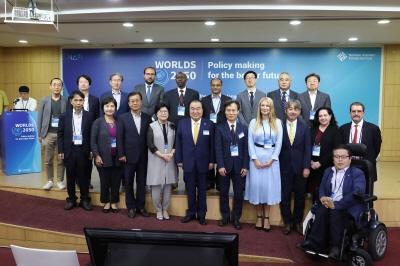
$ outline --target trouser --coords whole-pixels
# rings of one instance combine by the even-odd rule
[[[53,181],[54,175],[54,167],[53,163],[54,155],[57,154],[57,133],[54,133],[48,132],[45,137],[45,138],[42,139],[42,145],[44,150],[45,156],[45,164],[47,180],[49,181]],[[57,179],[62,182],[64,179],[64,174],[65,168],[63,160],[59,159],[57,155]]]
[[[230,181],[232,180],[233,189],[234,193],[234,199],[232,213],[232,219],[240,219],[242,214],[243,194],[243,184],[245,180],[243,176],[242,178],[239,172],[239,174],[232,172],[225,175],[227,176],[221,176],[219,181],[220,183],[220,210],[222,217],[226,219],[230,217],[229,199],[229,195]]]
[[[120,199],[119,198],[119,191],[121,179],[120,173],[122,168],[114,165],[113,166],[107,167],[98,167],[100,176],[100,202],[103,203],[118,203]],[[111,189],[111,201],[110,198],[110,187]],[[90,180],[89,178],[89,182],[90,184]],[[113,160],[114,162],[114,157]]]
[[[206,196],[206,182],[207,172],[201,173],[197,171],[197,166],[195,165],[192,172],[185,172],[187,191],[188,202],[188,206],[187,215],[190,216],[194,216],[197,212],[197,216],[204,219],[207,211]],[[196,192],[197,189],[197,194]]]
[[[145,179],[147,168],[147,163],[138,161],[140,162],[133,164],[128,163],[124,163],[123,167],[126,193],[125,191],[126,199],[126,206],[128,210],[136,210],[140,211],[140,210],[144,209],[145,203]],[[135,196],[133,186],[135,176],[136,174],[136,198]]]
[[[156,211],[156,212],[167,211],[169,207],[170,203],[171,195],[171,184],[165,184],[163,185],[153,185],[151,186],[152,190],[152,198],[154,207]],[[162,192],[162,203],[160,200],[161,190]]]

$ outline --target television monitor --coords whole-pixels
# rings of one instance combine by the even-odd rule
[[[236,233],[216,233],[194,232],[166,231],[156,231],[131,229],[91,228],[85,227],[84,231],[91,259],[91,265],[96,266],[111,266],[115,265],[122,266],[146,266],[150,265],[155,266],[166,266],[170,265],[179,266],[185,266],[189,265],[194,266],[238,266],[238,247],[239,235]]]

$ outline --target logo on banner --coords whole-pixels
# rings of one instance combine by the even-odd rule
[[[12,129],[12,134],[15,136],[20,136],[22,134],[23,130],[22,128],[14,126]]]
[[[164,69],[157,69],[157,73],[155,83],[161,85],[161,86],[165,86],[168,83],[169,79],[168,72]]]
[[[344,61],[347,57],[347,55],[343,52],[342,52],[337,56],[340,61]]]

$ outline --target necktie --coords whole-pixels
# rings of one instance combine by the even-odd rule
[[[151,86],[149,85],[148,84],[147,89],[146,95],[148,104],[150,101],[150,92],[151,94],[150,90]]]
[[[199,129],[198,122],[195,122],[194,131],[194,144],[196,144],[198,137]]]
[[[253,109],[254,101],[254,92],[250,92],[250,104]]]
[[[183,106],[184,104],[184,97],[183,92],[185,91],[181,90],[180,91],[180,103],[179,101],[180,106]]]
[[[234,125],[231,125],[231,131],[232,145],[234,142],[235,138],[235,134]]]
[[[286,92],[282,92],[282,100],[281,98],[283,107],[284,111],[286,108],[286,102],[287,104],[286,99]]]
[[[353,138],[352,143],[357,143],[358,128],[358,125],[353,125],[355,126],[355,130]]]
[[[291,145],[293,144],[294,140],[294,126],[292,122],[290,122],[289,134],[289,138]]]

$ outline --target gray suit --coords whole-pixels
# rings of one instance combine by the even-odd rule
[[[266,93],[263,92],[257,89],[254,96],[254,100],[253,109],[250,104],[250,103],[248,90],[246,89],[237,95],[237,100],[240,104],[240,111],[238,115],[239,120],[241,124],[245,125],[247,127],[252,119],[257,117],[257,113],[258,105],[261,98],[266,97]]]
[[[273,100],[275,111],[276,117],[283,121],[287,119],[286,115],[285,110],[286,107],[283,107],[282,102],[281,94],[280,89],[275,90],[270,92],[268,92],[267,97],[271,98]],[[287,91],[289,100],[298,100],[298,96],[299,94],[291,90],[289,90]]]
[[[163,102],[164,100],[164,87],[161,86],[157,84],[153,83],[153,84],[150,96],[150,102],[148,102],[146,95],[146,89],[147,84],[140,84],[135,86],[134,88],[134,92],[140,92],[142,96],[142,104],[141,111],[151,116],[155,119],[156,119],[154,112],[156,105]]]
[[[51,105],[52,95],[47,95],[49,96],[46,96],[41,99],[38,111],[38,121],[39,133],[39,137],[44,138],[45,138],[46,134],[47,134],[50,122],[51,109]],[[66,112],[66,108],[67,98],[60,96],[61,104],[61,111],[60,113]]]
[[[310,98],[308,90],[298,95],[298,100],[300,101],[301,105],[301,114],[305,121],[308,121],[308,125],[310,126],[314,125],[310,119],[310,111],[312,110],[316,111],[318,108],[323,107],[327,107],[331,108],[331,103],[330,96],[327,94],[320,91],[317,91],[316,99],[315,102],[313,110],[312,107]]]

